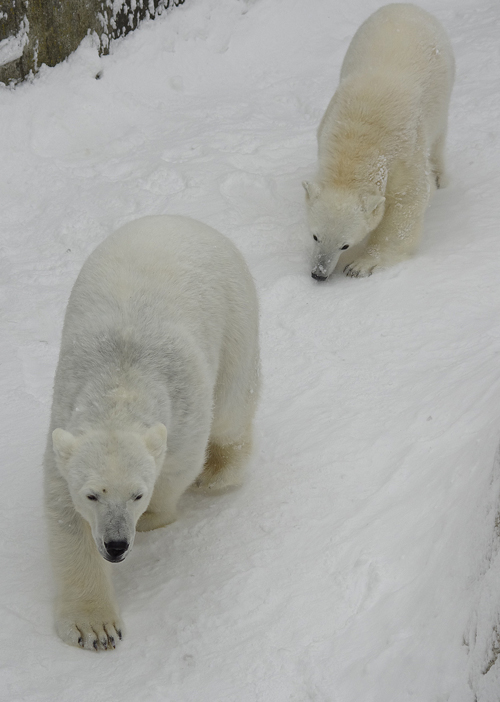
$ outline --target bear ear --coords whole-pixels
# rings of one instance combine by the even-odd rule
[[[385,202],[385,197],[380,195],[365,195],[361,196],[362,211],[367,214],[371,214],[378,206]]]
[[[302,184],[303,187],[306,192],[307,199],[315,199],[320,195],[321,191],[321,186],[317,182],[313,181],[303,181]]]
[[[71,456],[75,447],[77,439],[73,434],[60,428],[56,428],[52,433],[53,448],[57,459],[62,462],[66,462]]]
[[[147,449],[152,456],[157,460],[161,458],[166,449],[167,433],[166,427],[161,423],[157,423],[148,429],[144,437],[144,441]]]

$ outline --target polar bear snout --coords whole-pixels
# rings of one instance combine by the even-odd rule
[[[312,278],[318,281],[323,281],[327,280],[328,276],[323,266],[318,266],[314,268],[313,269],[311,273]]]
[[[313,262],[313,265],[311,273],[312,278],[318,281],[326,281],[333,271],[339,257],[325,256],[319,254]]]
[[[104,542],[104,546],[106,553],[105,557],[107,561],[114,562],[119,562],[123,560],[126,556],[130,545],[127,541],[123,540],[118,541],[110,541]]]
[[[326,281],[333,272],[337,264],[341,254],[337,243],[334,239],[332,234],[332,241],[324,241],[320,246],[316,246],[311,262],[311,274],[312,278],[318,281]]]
[[[114,509],[108,511],[101,515],[94,524],[92,531],[96,545],[101,556],[106,560],[113,563],[122,562],[131,551],[135,538],[135,520],[133,515],[129,514],[126,506],[118,513],[118,509],[117,505],[113,505]]]

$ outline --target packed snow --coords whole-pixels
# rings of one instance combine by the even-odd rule
[[[500,436],[500,68],[498,42],[500,5],[492,0],[425,0],[419,4],[439,18],[450,36],[458,62],[447,148],[450,185],[436,194],[426,216],[424,239],[415,258],[365,279],[350,279],[336,272],[326,284],[310,278],[311,237],[307,231],[302,180],[315,174],[317,125],[336,87],[342,58],[358,25],[382,3],[369,0],[189,0],[112,45],[110,56],[100,57],[90,37],[66,62],[17,87],[0,89],[1,181],[2,447],[0,699],[8,701],[278,702],[499,702],[500,690],[500,541],[497,537],[500,478],[496,449]],[[159,213],[190,215],[230,236],[243,253],[256,280],[260,298],[263,391],[256,423],[257,445],[244,487],[219,496],[186,494],[176,524],[138,536],[131,556],[114,568],[117,596],[127,628],[118,650],[94,654],[64,645],[54,633],[52,605],[54,593],[44,524],[41,468],[64,310],[73,283],[85,258],[106,235],[132,218]]]

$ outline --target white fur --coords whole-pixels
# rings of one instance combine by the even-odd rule
[[[443,153],[447,124],[448,107],[454,76],[454,59],[450,43],[440,23],[430,14],[412,4],[392,4],[380,8],[361,25],[351,42],[342,65],[339,86],[328,107],[318,130],[318,172],[314,182],[304,182],[310,231],[315,239],[312,276],[323,281],[332,273],[343,250],[366,242],[364,252],[345,267],[346,274],[352,276],[369,276],[376,266],[392,265],[414,252],[420,238],[424,214],[432,190],[445,184]]]
[[[51,425],[45,457],[45,491],[51,550],[59,590],[56,611],[56,629],[65,642],[91,649],[114,647],[123,631],[111,584],[109,563],[123,560],[132,547],[136,528],[147,531],[173,522],[179,497],[193,482],[205,489],[222,488],[241,482],[241,470],[251,451],[252,420],[259,390],[258,312],[255,286],[243,258],[229,240],[211,228],[184,217],[146,217],[124,226],[101,244],[86,261],[72,291],[65,318],[59,362],[55,380]]]

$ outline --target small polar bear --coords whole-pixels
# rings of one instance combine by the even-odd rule
[[[443,153],[446,133],[448,108],[454,77],[454,58],[450,43],[440,23],[429,13],[411,4],[390,4],[379,9],[361,25],[351,42],[342,65],[339,85],[318,128],[318,172],[314,182],[304,182],[309,225],[314,241],[312,278],[325,281],[334,270],[343,251],[365,241],[365,250],[343,269],[347,275],[357,277],[370,275],[376,266],[387,266],[403,260],[413,253],[419,241],[425,212],[432,190],[445,184]]]
[[[204,489],[219,489],[238,484],[252,446],[252,423],[259,390],[258,309],[255,285],[241,254],[226,237],[207,226],[185,217],[157,216],[132,221],[106,239],[87,259],[72,290],[65,318],[59,362],[55,378],[51,423],[45,458],[45,491],[51,553],[59,591],[56,609],[56,631],[66,643],[94,650],[114,648],[123,630],[110,579],[111,563],[122,562],[132,547],[136,530],[145,531],[164,526],[175,520],[177,500],[192,483]]]

